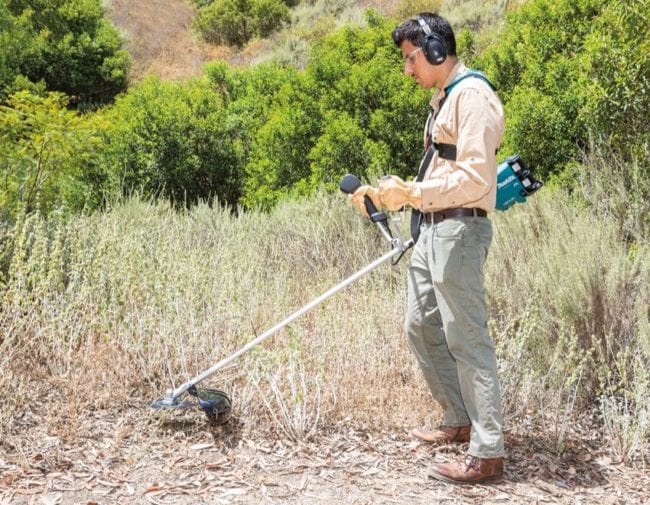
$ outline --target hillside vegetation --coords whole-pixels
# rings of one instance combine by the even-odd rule
[[[27,82],[29,68],[17,61],[15,83],[6,88],[8,107],[0,125],[3,158],[9,160],[7,183],[0,194],[5,209],[12,215],[19,209],[48,211],[59,205],[75,210],[96,208],[115,195],[139,192],[147,196],[171,198],[178,205],[190,205],[204,198],[231,205],[270,208],[283,198],[309,195],[322,186],[333,188],[341,175],[350,170],[367,179],[389,172],[411,178],[418,163],[419,119],[426,110],[428,95],[402,74],[399,55],[388,36],[396,21],[371,10],[365,13],[363,25],[349,24],[311,41],[304,70],[272,58],[263,63],[245,68],[233,67],[223,60],[207,64],[202,77],[180,82],[163,82],[155,78],[145,79],[101,109],[80,114],[69,109],[70,97],[50,94],[67,90],[65,83],[44,84],[48,91]],[[650,107],[647,94],[649,66],[647,27],[638,17],[648,8],[645,2],[608,3],[601,0],[560,1],[534,0],[508,13],[500,36],[489,38],[466,27],[458,29],[460,54],[472,65],[485,70],[498,87],[506,107],[508,125],[502,153],[520,153],[541,178],[559,177],[565,185],[572,186],[582,157],[607,146],[624,164],[647,170],[648,133],[643,121]],[[39,137],[49,135],[49,124],[58,124],[59,137],[88,138],[98,143],[92,150],[63,149],[64,143],[39,143]],[[633,195],[646,195],[647,183],[625,176],[615,182]],[[531,28],[545,24],[558,29],[542,31]],[[18,24],[19,15],[11,14],[8,19]]]
[[[308,201],[281,204],[270,214],[249,212],[236,216],[222,209],[201,205],[182,213],[165,204],[129,200],[106,212],[66,219],[54,214],[47,220],[37,215],[22,218],[6,235],[13,245],[3,297],[0,388],[4,398],[1,427],[9,431],[25,407],[23,398],[38,397],[48,408],[47,421],[60,436],[72,436],[86,411],[157,398],[167,387],[195,376],[382,254],[386,247],[375,228],[355,214],[342,195],[321,195]],[[551,436],[560,453],[575,435],[575,423],[586,423],[598,430],[592,433],[615,459],[641,463],[647,454],[650,411],[646,400],[650,391],[648,303],[650,280],[647,241],[630,250],[621,242],[618,225],[577,207],[562,193],[546,189],[525,205],[494,216],[496,234],[487,269],[491,332],[497,342],[508,429],[523,425]],[[241,357],[234,365],[208,381],[233,395],[237,414],[256,424],[270,422],[292,440],[308,439],[318,427],[343,423],[380,429],[438,422],[415,362],[410,355],[403,330],[405,260],[396,268],[382,267],[289,326],[270,341]],[[51,408],[66,401],[66,409]]]
[[[125,45],[133,59],[130,75],[131,82],[136,82],[149,75],[154,75],[164,79],[183,79],[200,75],[204,64],[215,58],[227,56],[229,52],[227,48],[215,47],[200,41],[194,34],[191,27],[196,11],[190,2],[183,0],[151,0],[147,1],[109,0],[107,13],[112,21],[121,32],[125,40]]]

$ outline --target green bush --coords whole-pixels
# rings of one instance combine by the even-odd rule
[[[316,143],[309,153],[309,157],[311,164],[311,174],[309,185],[313,187],[323,184],[331,190],[337,188],[341,178],[345,173],[359,174],[366,174],[371,162],[373,153],[369,149],[367,136],[354,118],[345,112],[341,113],[329,113],[324,119],[323,130]]]
[[[194,21],[194,26],[204,40],[211,43],[242,46],[254,36],[267,37],[286,23],[290,22],[290,11],[287,3],[280,0],[226,0],[217,2],[211,2],[200,6],[198,13]]]
[[[365,179],[391,172],[407,177],[415,174],[420,152],[422,120],[426,115],[427,93],[415,88],[414,83],[403,75],[399,55],[390,37],[392,23],[369,12],[367,28],[346,27],[327,37],[313,48],[309,63],[304,72],[269,64],[243,71],[228,71],[222,64],[208,67],[208,73],[215,84],[229,98],[228,113],[229,120],[248,125],[241,130],[251,130],[246,139],[247,160],[243,202],[248,207],[259,205],[268,208],[286,195],[309,194],[323,184],[334,188],[342,175],[351,171]]]
[[[585,55],[582,67],[583,85],[587,98],[581,113],[583,120],[589,124],[591,133],[597,138],[608,140],[621,154],[630,153],[632,158],[638,158],[650,141],[647,119],[650,114],[650,29],[647,21],[650,16],[650,3],[643,0],[632,0],[625,2],[608,2],[601,15],[595,20],[593,29],[585,41]]]
[[[3,218],[22,212],[39,211],[46,214],[56,207],[62,206],[72,210],[95,208],[101,203],[104,177],[100,169],[99,153],[102,147],[102,135],[105,125],[100,118],[81,115],[67,109],[68,97],[59,93],[48,93],[42,96],[23,91],[9,97],[7,106],[0,106],[0,171],[2,183],[0,187],[0,212]]]
[[[476,58],[473,63],[487,72],[496,84],[505,103],[507,123],[504,151],[517,151],[544,176],[557,173],[588,150],[593,140],[614,145],[624,159],[638,159],[650,137],[645,123],[650,111],[650,51],[647,21],[650,11],[649,4],[641,0],[629,2],[606,2],[602,0],[533,0],[507,16],[507,24],[497,43]]]
[[[106,20],[99,0],[9,0],[0,6],[0,24],[4,27],[0,49],[0,87],[11,85],[16,76],[23,75],[33,82],[44,81],[48,90],[61,91],[83,103],[106,102],[125,89],[127,84],[127,74],[130,64],[128,53],[122,49],[122,41],[115,27]]]
[[[252,34],[251,22],[248,15],[249,9],[249,4],[248,0],[222,0],[224,1],[214,2],[200,9],[194,21],[194,27],[206,41],[214,44],[241,45],[248,41]]]
[[[302,73],[291,67],[282,67],[272,63],[261,64],[248,69],[241,69],[233,68],[224,62],[213,62],[205,67],[206,74],[227,105],[227,120],[236,131],[241,142],[245,158],[249,159],[251,150],[255,147],[255,138],[276,107],[288,104],[297,96],[303,95],[302,99],[312,103],[314,98],[304,97],[305,85]]]
[[[290,105],[283,108],[276,108],[257,135],[246,170],[247,175],[242,203],[248,206],[261,205],[267,209],[281,197],[289,193],[294,185],[310,176],[309,158],[305,154],[309,152],[318,125],[317,116],[311,115],[308,108]]]
[[[120,188],[122,192],[143,191],[145,195],[162,195],[181,205],[195,203],[202,199],[215,199],[224,204],[235,205],[240,197],[241,159],[241,144],[238,138],[238,130],[228,122],[222,100],[212,90],[205,79],[182,84],[161,82],[151,77],[117,100],[115,106],[105,113],[112,126],[107,130],[103,164],[112,181],[112,186]]]
[[[290,22],[290,11],[288,6],[280,0],[251,0],[250,9],[250,13],[251,21],[255,29],[255,35],[261,37],[267,37],[272,33],[277,30],[285,23]]]
[[[12,83],[20,68],[22,58],[25,56],[34,57],[32,46],[34,42],[33,30],[29,24],[29,18],[26,14],[19,16],[14,16],[8,7],[7,3],[4,1],[0,3],[0,98],[4,95],[5,88],[8,84]]]

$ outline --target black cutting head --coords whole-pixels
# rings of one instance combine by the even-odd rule
[[[197,388],[193,386],[187,392],[197,398],[200,407],[204,412],[211,424],[225,424],[230,418],[232,403],[229,397],[222,391],[209,388]]]

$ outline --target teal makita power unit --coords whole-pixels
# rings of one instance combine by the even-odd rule
[[[542,182],[535,179],[532,175],[530,170],[524,164],[519,155],[515,155],[508,158],[497,167],[497,192],[496,209],[503,211],[507,209],[517,202],[524,203],[527,197],[534,193],[543,186]]]

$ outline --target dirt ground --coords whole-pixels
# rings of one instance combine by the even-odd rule
[[[294,443],[271,431],[236,417],[223,427],[211,428],[199,410],[155,414],[143,404],[125,412],[98,411],[87,413],[83,424],[72,426],[68,435],[60,436],[47,432],[45,422],[28,409],[15,419],[9,435],[0,442],[0,504],[214,504],[313,504],[324,503],[361,504],[496,503],[637,504],[650,503],[650,470],[617,464],[584,441],[567,448],[562,455],[555,454],[543,437],[512,433],[507,436],[506,474],[503,482],[489,485],[459,486],[445,484],[427,477],[427,467],[433,461],[447,461],[461,458],[467,446],[434,447],[414,441],[408,435],[407,428],[382,432],[368,432],[343,426],[324,428],[308,443]]]
[[[165,79],[180,79],[201,75],[203,65],[211,59],[228,57],[230,52],[227,48],[212,46],[202,42],[192,33],[191,23],[196,11],[191,1],[175,0],[110,0],[107,4],[109,17],[121,31],[133,61],[130,78],[135,82],[148,75],[155,75]]]

